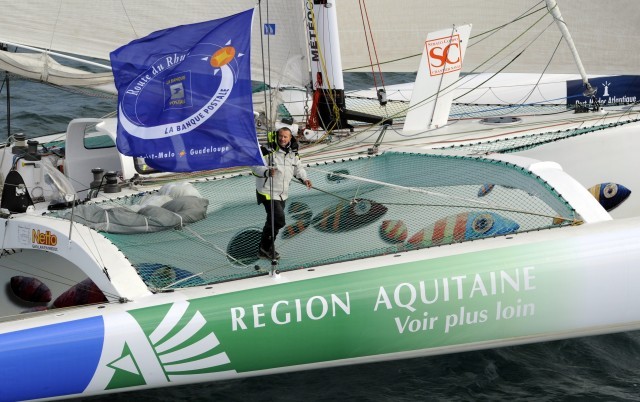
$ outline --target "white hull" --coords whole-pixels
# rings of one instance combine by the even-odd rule
[[[6,396],[7,400],[59,395],[60,389],[75,390],[63,398],[188,383],[441,354],[640,329],[640,315],[628,306],[639,302],[635,286],[640,276],[628,263],[640,260],[638,219],[625,219],[558,230],[549,230],[364,260],[357,264],[343,263],[321,269],[284,272],[275,277],[266,276],[140,298],[125,304],[78,307],[3,322],[0,338],[5,340],[28,334],[48,334],[20,350],[20,361],[13,360],[14,353],[3,351],[2,362],[15,368],[4,381],[19,382]],[[213,336],[212,342],[200,342],[200,353],[216,350],[216,357],[199,365],[206,371],[197,375],[173,366],[163,342],[155,334],[162,326],[200,321]],[[449,299],[441,294],[438,302],[426,304],[419,297],[412,301],[410,290],[448,277]],[[56,364],[58,372],[73,373],[82,368],[86,373],[63,386],[42,378],[38,365]],[[79,344],[84,353],[66,356],[64,363],[56,358],[66,350],[63,337],[74,339],[78,331],[91,335]],[[187,346],[200,337],[193,332],[194,340],[185,338],[181,346],[188,357]],[[299,330],[305,333],[304,349],[296,346]],[[329,358],[318,358],[313,351],[320,347]],[[497,274],[497,287],[492,291],[491,272]],[[322,314],[321,300],[334,307]],[[479,279],[487,286],[486,295],[478,289]],[[299,314],[292,308],[298,299],[302,306]],[[472,269],[462,268],[461,261],[472,262]],[[501,275],[506,275],[516,283],[502,282]],[[145,385],[134,385],[136,379],[144,379]],[[265,340],[276,336],[275,343]],[[28,380],[30,387],[19,385]],[[42,356],[42,347],[50,351]]]
[[[116,119],[73,119],[64,135],[39,138],[34,150],[17,142],[0,149],[3,188],[1,215],[0,340],[0,401],[71,398],[345,365],[451,353],[640,329],[640,288],[640,182],[635,154],[640,116],[638,107],[614,106],[619,100],[634,104],[636,98],[603,81],[605,109],[579,114],[569,110],[579,95],[569,94],[578,75],[499,74],[484,73],[463,77],[447,92],[462,111],[423,129],[401,130],[408,104],[392,110],[391,103],[411,100],[411,86],[388,87],[389,106],[368,105],[358,112],[396,121],[383,127],[365,124],[328,133],[306,131],[301,153],[314,187],[291,186],[285,226],[273,242],[283,257],[277,261],[258,260],[257,247],[265,210],[254,199],[256,179],[243,167],[183,175],[155,172],[147,164],[155,158],[181,163],[184,155],[225,159],[228,148],[186,145],[146,155],[147,161],[122,155],[116,148]],[[274,36],[274,82],[268,100],[254,94],[254,102],[270,112],[256,112],[260,130],[277,115],[272,105],[284,105],[296,125],[309,116],[310,94],[299,88],[307,82],[305,57],[317,55],[316,74],[320,63],[316,37],[338,39],[315,32],[310,12],[304,26],[288,27],[295,8],[285,5],[274,24],[266,24],[252,35]],[[193,128],[224,108],[235,82],[250,90],[249,79],[231,75],[232,51],[224,45],[204,65],[221,69],[228,85],[188,120],[153,122],[154,137],[183,139],[184,132],[201,134]],[[187,75],[164,77],[179,53],[172,54],[128,84],[126,95],[155,94],[154,82],[186,102]],[[312,52],[301,53],[303,38],[292,41],[275,33],[305,28]],[[30,25],[23,35],[7,35],[13,40],[42,46],[39,30]],[[112,26],[114,39],[121,45],[140,13],[123,26]],[[334,54],[331,77],[342,90],[338,54]],[[335,13],[335,2],[317,6],[316,14]],[[152,32],[170,13],[165,12],[143,28]],[[105,20],[120,19],[121,8],[103,11]],[[146,99],[128,105],[143,116]],[[375,99],[376,92],[357,91],[347,95]],[[48,40],[47,45],[64,52],[69,45]],[[203,16],[194,7],[184,23]],[[252,105],[247,104],[228,102],[245,113]],[[113,173],[99,179],[98,167]],[[531,103],[556,105],[543,110]],[[104,57],[108,44],[103,49],[91,56]],[[147,130],[129,121],[132,130]],[[63,33],[74,24],[60,24]],[[282,87],[289,79],[297,87]]]

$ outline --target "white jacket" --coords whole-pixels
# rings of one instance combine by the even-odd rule
[[[275,150],[271,149],[263,148],[263,152],[268,152],[262,156],[268,166],[252,166],[252,174],[256,177],[256,188],[257,192],[265,196],[270,201],[272,193],[274,199],[285,200],[288,198],[288,191],[291,180],[295,177],[303,182],[308,179],[307,174],[297,153],[291,148],[284,150],[277,146]],[[274,177],[268,177],[269,165],[272,165],[276,170]]]

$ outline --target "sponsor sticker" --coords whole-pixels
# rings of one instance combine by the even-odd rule
[[[430,75],[433,76],[440,75],[460,70],[462,65],[462,56],[460,46],[460,37],[459,33],[454,35],[425,41],[425,43]]]

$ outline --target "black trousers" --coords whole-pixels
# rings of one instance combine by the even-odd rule
[[[264,206],[267,216],[265,224],[263,228],[260,245],[261,248],[266,251],[271,251],[272,242],[277,236],[279,232],[285,225],[285,201],[281,200],[268,200],[260,194],[258,194],[258,202]],[[273,233],[274,237],[272,239],[272,221],[273,223]],[[273,217],[272,214],[272,204],[273,206]]]

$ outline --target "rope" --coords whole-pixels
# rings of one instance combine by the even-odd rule
[[[403,203],[381,202],[379,204],[388,205],[415,206],[433,207],[478,209],[517,213],[533,216],[544,217],[569,221],[575,224],[580,221],[575,219],[561,217],[553,215],[515,208],[497,205],[493,205],[486,201],[454,196],[413,187],[402,186],[370,179],[353,175],[330,172],[315,168],[309,168],[312,170],[365,182],[376,184],[387,187],[438,197],[463,201],[473,204],[482,204],[478,206],[466,204],[452,204],[414,203]],[[355,202],[358,196],[355,196],[351,199],[347,199],[336,194],[313,187],[314,189],[348,202]]]
[[[526,18],[541,11],[546,9],[546,6],[543,6],[535,10],[531,11],[534,7],[544,2],[542,0],[530,8],[522,14],[514,19],[504,24],[499,26],[470,37],[470,40],[473,40],[477,38],[482,38],[467,47],[472,47],[480,43],[488,38],[492,36],[499,31],[507,26],[517,22],[522,19]]]
[[[121,0],[120,2],[124,13],[134,34],[136,38],[139,38],[139,36],[137,33],[125,6],[124,4],[124,0]]]
[[[403,186],[385,182],[379,181],[358,176],[325,171],[317,168],[311,168],[310,169],[324,173],[360,181],[396,189],[403,190],[409,192],[414,192],[422,194],[450,199],[455,199],[477,204],[490,205],[485,201],[453,196],[445,194],[422,189],[420,188]]]
[[[470,74],[476,73],[482,67],[518,40],[524,35],[531,30],[545,18],[547,14],[545,13],[518,36],[500,49],[477,67],[470,72]],[[534,40],[529,42],[524,48],[503,67],[499,71],[495,73],[488,79],[468,91],[464,94],[456,98],[457,99],[470,93],[477,89],[496,75],[501,72],[514,62],[522,53],[531,46],[531,44],[541,35],[538,35]],[[441,92],[438,93],[426,98],[412,106],[405,109],[405,110],[394,113],[387,117],[394,118],[424,104],[433,101],[431,100]],[[445,91],[453,87],[461,82],[471,76],[465,76],[460,78],[451,84],[440,90]],[[381,123],[385,119],[382,119],[375,124],[371,124],[368,128],[370,128]],[[411,136],[414,136],[428,132],[428,130],[423,133],[417,133]],[[533,12],[525,15],[527,16],[539,11],[537,10]],[[520,17],[512,22],[525,17]]]
[[[374,68],[374,65],[371,54],[371,50],[369,44],[369,39],[365,24],[365,18],[363,10],[363,0],[359,0],[359,4],[361,16],[362,23],[363,27],[363,31],[367,48],[367,52],[369,57],[371,69],[372,74],[375,88],[377,89],[378,88],[376,76]]]
[[[48,51],[49,49],[50,51],[52,47],[55,34],[60,17],[63,1],[61,0],[60,1],[57,14],[54,23],[53,29],[52,29],[50,42]],[[45,54],[47,53],[46,51]]]
[[[500,73],[512,64],[519,57],[541,36],[544,31],[549,28],[552,24],[550,24],[539,34],[531,41],[504,66],[494,73],[488,78],[475,87],[471,89],[465,93],[455,98],[454,101],[463,97],[480,87]],[[520,38],[527,32],[529,31],[543,19],[547,15],[544,15],[540,18],[526,30],[493,55],[490,59],[488,59],[470,72],[470,74],[476,72],[478,68],[486,64],[491,59],[496,56]],[[444,89],[448,89],[451,85],[450,86]],[[554,53],[555,56],[555,50]]]
[[[378,86],[376,78],[376,74],[374,68],[374,64],[371,55],[371,50],[369,44],[369,36],[371,37],[371,41],[373,48],[378,69],[378,73],[380,77],[382,87],[385,88],[384,82],[384,78],[382,72],[380,68],[380,64],[374,39],[366,6],[365,0],[359,0],[360,9],[363,26],[363,30],[365,37],[369,57],[371,65],[371,69],[375,88],[378,89]],[[366,19],[366,27],[365,24],[365,17]]]
[[[574,218],[570,218],[547,214],[512,208],[509,207],[493,206],[487,203],[487,206],[481,206],[446,204],[406,203],[394,203],[382,202],[383,205],[390,205],[413,206],[434,208],[438,207],[445,208],[456,208],[475,209],[496,211],[505,212],[509,212],[533,216],[556,219],[558,219],[575,223],[583,221]]]
[[[535,6],[542,3],[541,1],[529,9],[525,13],[506,23],[497,27],[491,29],[470,37],[470,40],[481,37],[485,35],[492,36],[495,32],[493,31],[498,31],[507,26],[541,11],[546,9],[546,5],[531,12],[528,12]],[[384,61],[378,63],[379,65],[390,64],[400,61],[409,59],[417,57],[421,57],[422,53],[416,53],[407,56],[391,59]],[[359,70],[370,67],[370,65],[363,65],[354,67],[342,70],[344,71],[350,71]],[[485,39],[481,39],[477,42],[469,45],[468,47],[471,47]]]
[[[206,246],[211,249],[220,253],[229,260],[235,264],[243,268],[249,268],[252,264],[246,264],[242,261],[237,259],[230,255],[224,250],[220,248],[220,247],[204,238],[203,236],[194,230],[187,226],[185,226],[180,230],[175,232],[183,235],[188,238],[190,238],[183,233],[187,232],[193,236],[193,238],[200,240],[202,244]],[[176,281],[158,290],[165,290],[175,286],[180,283],[186,282],[190,279],[197,277],[201,277],[205,274],[212,272],[221,267],[214,267],[194,274],[185,278]]]
[[[4,269],[19,273],[30,275],[34,275],[34,271],[38,271],[50,276],[38,275],[38,278],[47,281],[56,283],[67,286],[73,286],[78,283],[70,278],[58,274],[52,271],[49,271],[38,266],[26,263],[20,259],[19,263],[25,267],[23,270],[13,265],[12,266],[0,264],[0,266]],[[106,291],[102,289],[100,289],[104,295],[113,299],[117,299],[121,296]],[[18,262],[18,258],[13,261]]]
[[[534,86],[528,95],[526,95],[522,101],[522,102],[526,102],[537,88],[539,92],[539,88],[538,86],[555,55],[559,47],[562,42],[562,36],[561,36],[552,54],[543,70],[540,75]],[[542,95],[541,91],[539,95]]]

